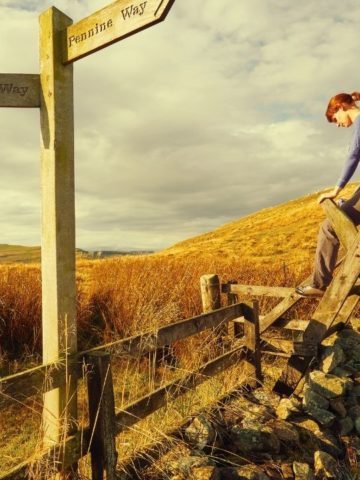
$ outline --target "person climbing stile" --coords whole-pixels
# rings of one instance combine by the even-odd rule
[[[321,195],[318,200],[319,203],[326,199],[335,199],[352,177],[360,161],[360,110],[356,103],[360,98],[360,92],[355,92],[351,94],[341,93],[334,96],[330,100],[326,112],[326,116],[329,122],[336,123],[338,127],[348,128],[352,125],[354,129],[347,158],[339,179],[336,185],[332,191]],[[296,288],[296,292],[303,296],[310,297],[322,296],[332,279],[340,243],[338,238],[333,228],[327,219],[320,225],[314,264],[311,281],[308,285],[304,285]],[[349,199],[338,203],[339,207],[353,222],[356,226],[360,224],[360,185]]]

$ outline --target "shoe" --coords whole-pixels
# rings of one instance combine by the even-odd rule
[[[312,285],[303,285],[305,286],[296,287],[295,291],[299,294],[306,297],[320,297],[324,295],[325,291],[326,290],[319,289]]]

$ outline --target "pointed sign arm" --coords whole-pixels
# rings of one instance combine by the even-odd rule
[[[118,0],[113,3],[72,25],[68,27],[65,31],[63,39],[63,63],[66,65],[108,46],[140,31],[164,20],[171,8],[175,0]]]
[[[29,108],[40,108],[40,76],[37,74],[10,74],[4,73],[0,75],[0,107]]]

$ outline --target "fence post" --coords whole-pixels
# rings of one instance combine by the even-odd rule
[[[262,382],[261,361],[260,338],[259,311],[259,305],[258,300],[254,300],[249,304],[245,303],[243,304],[244,322],[244,331],[245,345],[248,349],[250,353],[250,360],[252,365],[251,372],[257,383]]]
[[[95,352],[87,357],[88,362],[91,366],[87,381],[91,438],[90,445],[92,473],[92,480],[103,480],[105,470],[107,480],[116,480],[116,474],[117,453],[115,443],[116,432],[115,431],[115,408],[113,384],[110,360],[110,354],[103,352]]]
[[[231,292],[231,285],[234,285],[238,283],[236,280],[230,280],[227,285],[228,286],[227,295],[227,303],[229,306],[235,304],[239,302],[238,294],[234,293]],[[234,338],[241,338],[244,334],[243,323],[241,323],[236,319],[232,321],[233,327],[233,334]]]
[[[205,313],[221,308],[221,288],[220,283],[219,276],[215,274],[209,274],[201,276],[200,281],[200,285],[202,301],[203,311]],[[221,348],[223,345],[223,337],[228,335],[228,328],[227,324],[220,326],[213,330],[217,337],[217,346]]]
[[[215,274],[209,274],[201,276],[200,283],[202,301],[203,311],[204,313],[221,308],[220,285],[219,276]]]

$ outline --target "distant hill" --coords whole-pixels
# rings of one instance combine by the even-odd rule
[[[317,198],[321,194],[331,189],[327,189],[279,205],[267,208],[219,227],[213,231],[185,240],[157,254],[157,256],[196,257],[210,256],[214,258],[218,256],[231,259],[240,257],[253,263],[274,263],[274,258],[287,264],[296,263],[307,263],[313,259],[320,222],[326,217],[323,210],[317,202]],[[342,191],[340,197],[349,198],[359,183],[352,183]]]
[[[36,263],[40,262],[40,246],[33,246],[31,247],[18,245],[0,244],[0,264],[23,263]]]
[[[24,246],[18,245],[0,244],[0,264],[25,263],[40,263],[41,255],[41,250],[39,246]],[[81,249],[77,249],[77,259],[96,259],[107,258],[112,256],[135,255],[142,255],[152,253],[152,251],[131,251],[127,252],[123,251],[100,251],[90,252]]]

